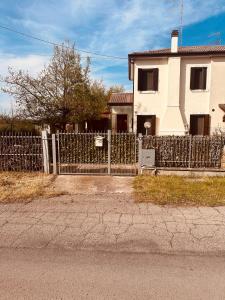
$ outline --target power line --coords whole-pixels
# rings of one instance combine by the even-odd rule
[[[63,46],[59,44],[54,42],[39,38],[40,37],[33,36],[33,35],[18,31],[14,29],[8,27],[4,25],[0,25],[0,28],[10,31],[23,36],[48,44],[52,45],[53,46],[57,46],[61,47]],[[102,57],[106,58],[126,60],[128,59],[124,57],[113,56],[111,55],[106,55],[90,51],[84,50],[82,49],[74,48],[76,51],[81,52],[88,54],[92,54],[93,55]],[[68,46],[64,46],[64,47],[69,49],[73,49],[73,48]]]
[[[27,53],[29,54],[24,54],[20,56],[30,55],[28,56],[33,56],[48,57],[49,59],[52,58],[53,55],[47,54],[31,53]],[[13,58],[11,59],[15,58],[15,54],[11,53],[3,54],[5,53],[0,53],[0,58]],[[81,60],[84,59],[90,58],[91,60],[95,60],[102,59],[102,57],[98,57],[90,56],[89,55],[85,56],[80,55]],[[103,59],[111,61],[110,60],[112,59],[110,58],[103,57]]]

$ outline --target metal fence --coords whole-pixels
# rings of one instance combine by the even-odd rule
[[[35,136],[31,134],[7,133],[1,133],[0,138],[0,171],[43,171],[43,157],[42,144],[42,140],[41,136]]]
[[[57,143],[58,170],[60,174],[100,174],[123,175],[136,175],[137,171],[136,150],[136,135],[127,133],[115,134],[111,134],[111,130],[107,133],[58,133],[56,137]],[[102,145],[97,145],[95,140],[99,138],[102,140]]]
[[[120,133],[112,134],[110,130],[106,133],[60,133],[49,136],[45,130],[40,136],[35,136],[31,134],[22,134],[14,133],[0,134],[0,171],[43,171],[47,173],[52,172],[62,174],[100,174],[123,175],[136,175],[141,166],[141,161],[142,149],[155,149],[155,168],[190,168],[195,169],[199,168],[212,169],[217,169],[221,168],[221,161],[224,154],[225,136],[218,135],[212,136],[147,136],[137,139],[136,135],[132,133]],[[96,138],[100,136],[103,144],[100,146],[96,144]]]
[[[136,175],[138,171],[137,148],[138,150],[137,138],[135,134],[131,133],[113,133],[115,134],[110,134],[110,140],[109,144],[110,150],[110,173],[113,175]]]
[[[143,149],[155,149],[155,166],[167,168],[167,167],[188,168],[221,168],[221,160],[225,143],[225,136],[216,135],[214,136],[151,136],[143,137]]]

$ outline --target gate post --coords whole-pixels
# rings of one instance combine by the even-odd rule
[[[142,160],[142,139],[143,137],[141,133],[139,133],[138,136],[138,175],[141,175],[142,173],[142,164],[141,166]]]
[[[111,130],[108,130],[107,134],[108,132],[107,142],[108,140],[108,175],[111,175]]]
[[[43,131],[42,132],[42,143],[43,155],[43,159],[44,173],[48,174],[50,173],[49,168],[49,157],[48,140],[47,131],[45,130]]]
[[[54,134],[52,134],[52,152],[53,168],[53,174],[56,175],[57,173],[57,167],[56,152],[56,135]]]

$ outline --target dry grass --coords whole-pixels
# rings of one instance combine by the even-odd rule
[[[161,205],[181,205],[210,206],[216,206],[225,205],[225,178],[219,177],[208,177],[204,178],[190,177],[166,176],[139,176],[135,178],[134,183],[135,197],[137,202],[150,202]]]
[[[52,197],[57,196],[60,194],[54,191],[54,189],[52,185],[55,178],[55,175],[45,175],[41,173],[28,173],[0,172],[0,203],[26,202],[28,202],[35,198],[46,196],[44,197]]]

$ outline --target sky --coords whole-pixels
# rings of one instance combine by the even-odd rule
[[[132,90],[132,83],[128,79],[128,67],[127,56],[129,52],[161,48],[170,46],[170,34],[172,30],[180,27],[180,0],[48,0],[0,0],[0,25],[53,42],[61,44],[64,40],[69,40],[75,44],[77,48],[108,56],[118,56],[125,59],[114,59],[91,55],[92,78],[102,80],[107,87],[116,84],[122,84],[128,92]],[[182,45],[203,45],[214,44],[218,38],[210,35],[216,32],[220,32],[221,43],[225,45],[225,0],[184,0],[183,15],[183,30]],[[5,76],[9,67],[26,70],[35,76],[48,62],[49,58],[52,54],[52,46],[0,28],[0,75]],[[12,100],[8,95],[0,92],[0,112],[9,110]],[[84,60],[87,54],[81,52]]]

